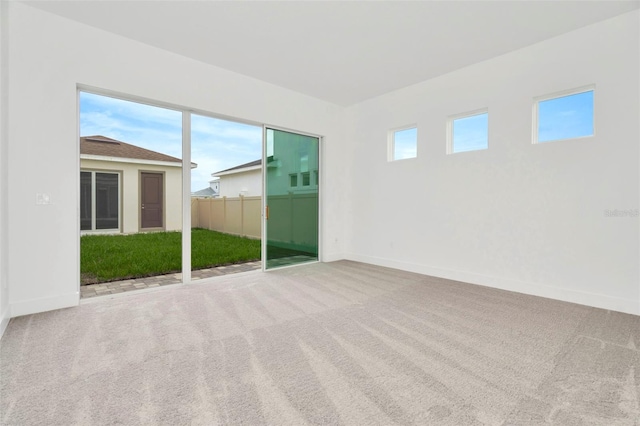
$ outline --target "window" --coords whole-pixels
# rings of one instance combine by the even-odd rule
[[[534,127],[533,144],[538,143],[594,136],[594,87],[590,86],[549,96],[537,98],[534,103],[533,118]]]
[[[297,187],[298,185],[298,175],[296,174],[291,174],[289,175],[290,179],[290,186],[293,187]]]
[[[460,115],[453,116],[449,118],[447,128],[447,154],[479,150],[483,150],[488,148],[488,111],[484,109]]]
[[[119,198],[120,178],[118,173],[87,171],[81,171],[80,182],[80,229],[85,231],[100,230],[119,230],[120,224]]]
[[[309,172],[305,172],[301,174],[302,176],[302,186],[310,186],[310,174]]]
[[[401,129],[393,130],[389,133],[388,150],[388,157],[389,161],[394,161],[404,159],[414,158],[417,157],[417,127],[406,127]]]

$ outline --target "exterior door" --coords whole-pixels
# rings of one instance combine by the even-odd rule
[[[265,211],[264,220],[265,237],[263,241],[263,266],[268,269],[318,260],[319,210],[319,138],[290,132],[266,128],[265,133],[264,168],[265,190]]]
[[[140,214],[141,220],[141,228],[163,228],[163,210],[164,206],[163,193],[163,179],[164,175],[161,173],[141,172],[141,210]]]

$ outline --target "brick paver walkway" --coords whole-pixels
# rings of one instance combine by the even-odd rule
[[[171,274],[149,277],[133,279],[81,286],[81,297],[82,299],[105,295],[120,293],[141,289],[158,287],[168,285],[181,283],[181,273]],[[255,261],[246,263],[230,265],[192,271],[192,282],[200,279],[247,271],[257,270],[261,268],[261,261]]]

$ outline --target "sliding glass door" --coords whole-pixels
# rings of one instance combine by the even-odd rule
[[[265,160],[265,236],[263,260],[265,261],[265,269],[269,269],[318,260],[319,184],[319,138],[270,128],[265,128],[266,141]]]

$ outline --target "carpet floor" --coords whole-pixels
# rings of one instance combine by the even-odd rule
[[[250,273],[221,278],[212,283],[184,286],[102,300],[72,308],[12,319],[0,343],[0,423],[4,425],[303,425],[307,424],[348,425],[540,425],[640,425],[640,317],[347,261],[324,264],[320,263],[265,273]]]

